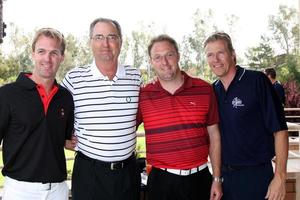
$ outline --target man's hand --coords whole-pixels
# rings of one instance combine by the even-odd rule
[[[78,141],[77,137],[73,134],[71,138],[71,140],[66,140],[65,143],[65,147],[66,149],[74,151],[74,150],[76,146]]]
[[[219,182],[213,181],[212,183],[210,196],[210,200],[220,200],[223,194],[222,191],[222,184]]]
[[[273,179],[269,185],[267,193],[265,197],[265,199],[272,200],[284,200],[285,195],[286,191],[285,186],[285,178],[275,174],[274,178]]]

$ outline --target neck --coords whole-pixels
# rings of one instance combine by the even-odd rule
[[[111,81],[113,79],[116,74],[117,70],[117,66],[118,66],[116,62],[97,62],[96,60],[96,65],[98,69],[103,75],[108,77]]]
[[[31,77],[30,77],[35,83],[43,86],[45,90],[47,95],[48,95],[53,87],[54,83],[54,79],[48,79],[42,78],[37,76],[33,73]]]
[[[273,84],[277,81],[275,79],[271,79],[272,84]]]
[[[172,94],[173,94],[181,87],[184,82],[184,77],[182,73],[180,72],[176,77],[176,78],[170,81],[167,81],[159,79],[161,86],[167,91]]]
[[[224,88],[226,92],[229,86],[233,80],[236,74],[236,67],[234,67],[226,76],[222,77],[219,78],[222,83],[224,87]]]

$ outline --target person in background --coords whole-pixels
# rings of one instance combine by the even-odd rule
[[[150,57],[150,62],[157,76],[157,80],[141,88],[140,94],[138,118],[137,117],[138,124],[144,122],[147,152],[147,163],[151,165],[152,169],[149,175],[147,184],[148,200],[197,200],[201,199],[206,200],[219,200],[222,195],[221,181],[222,182],[220,169],[221,165],[220,144],[220,135],[218,125],[218,113],[217,102],[211,85],[201,79],[193,78],[180,70],[179,63],[180,56],[176,41],[168,35],[160,35],[152,39],[148,47],[148,53]],[[207,166],[208,154],[210,158],[213,176],[212,177]]]
[[[223,194],[222,200],[258,200],[262,199],[277,200],[283,200],[285,195],[286,168],[288,153],[288,136],[287,127],[282,106],[268,78],[261,72],[248,70],[236,65],[236,54],[229,35],[223,32],[215,32],[207,38],[204,44],[207,62],[214,74],[219,78],[213,85],[217,97],[220,117],[221,147],[222,160]],[[275,155],[275,173],[273,173],[272,160]]]
[[[135,200],[139,198],[140,178],[140,174],[136,162],[135,154],[136,138],[136,118],[141,80],[141,76],[139,70],[130,66],[125,66],[118,63],[118,58],[120,53],[122,42],[122,37],[121,28],[118,22],[111,19],[101,18],[97,18],[90,25],[90,43],[94,58],[92,63],[83,67],[77,67],[68,72],[63,81],[63,85],[72,93],[75,106],[75,134],[77,138],[76,154],[72,177],[72,200]]]
[[[285,99],[286,101],[285,92],[283,86],[281,85],[279,81],[276,80],[276,72],[274,68],[266,68],[264,71],[264,72],[267,76],[271,82],[283,106],[285,105]]]
[[[67,177],[66,162],[64,151],[64,147],[66,140],[70,140],[72,134],[74,122],[74,106],[71,94],[54,80],[60,64],[64,61],[65,41],[63,35],[55,29],[49,28],[42,28],[36,32],[32,45],[32,58],[34,62],[33,73],[28,73],[22,72],[14,83],[8,84],[0,88],[0,139],[2,142],[4,166],[1,173],[5,176],[2,200],[22,200],[26,199],[35,200],[68,200],[69,189],[65,181]]]

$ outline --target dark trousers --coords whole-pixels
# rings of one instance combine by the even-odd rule
[[[270,161],[270,163],[254,166],[242,167],[238,167],[222,166],[222,175],[224,179],[223,186],[223,195],[222,200],[264,200],[267,192],[268,186],[273,177],[273,170],[272,166]]]
[[[77,154],[75,159],[72,177],[72,199],[75,200],[139,200],[140,178],[140,174],[137,168],[135,158],[134,158],[122,168],[120,169],[111,170],[110,168],[98,163],[94,160],[86,157],[81,154]]]
[[[182,176],[176,175],[160,169],[152,168],[148,178],[147,186],[148,196],[148,200],[209,200],[210,196],[210,192],[212,181],[212,177],[207,167],[206,168],[197,173],[186,176]]]

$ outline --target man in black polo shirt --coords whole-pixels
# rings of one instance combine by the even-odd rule
[[[229,35],[223,32],[216,32],[210,36],[204,43],[207,61],[212,71],[219,79],[213,84],[216,94],[218,100],[220,119],[222,167],[222,174],[224,178],[223,187],[223,200],[260,200],[264,199],[275,200],[280,200],[284,199],[285,193],[285,188],[286,168],[288,152],[288,138],[287,127],[284,116],[283,108],[269,80],[262,72],[250,71],[236,65],[236,55]],[[275,155],[275,173],[273,173],[272,160]]]
[[[44,28],[37,31],[32,44],[32,58],[34,62],[34,68],[32,73],[21,73],[15,82],[4,86],[0,88],[0,140],[3,141],[3,158],[4,166],[2,173],[5,177],[3,195],[2,200],[53,200],[68,200],[68,186],[64,181],[67,177],[64,147],[66,140],[71,138],[71,134],[73,130],[74,116],[74,107],[71,94],[64,88],[57,84],[55,80],[55,76],[60,64],[64,59],[65,41],[62,34],[56,30],[51,28]]]

